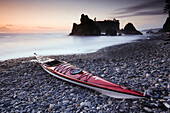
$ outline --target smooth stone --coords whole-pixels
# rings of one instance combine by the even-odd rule
[[[91,102],[82,102],[81,101],[80,106],[86,106],[90,107],[91,106]]]
[[[48,110],[49,111],[51,111],[54,107],[55,104],[50,104]]]
[[[150,77],[151,75],[147,73],[146,74],[146,78]]]
[[[76,89],[71,89],[70,91],[72,94],[75,90]]]
[[[150,108],[146,107],[144,107],[144,110],[150,113],[153,112]]]
[[[112,101],[110,100],[108,100],[108,104],[111,105],[112,103]]]
[[[67,104],[71,101],[68,100],[65,100],[61,102],[66,105]]]
[[[170,105],[166,102],[163,102],[164,105],[169,109],[170,109]]]
[[[102,73],[101,77],[105,77],[104,73],[103,75]]]
[[[99,106],[95,109],[100,110],[101,108]]]
[[[170,96],[164,96],[166,97],[162,97],[165,99],[170,99]]]
[[[70,96],[74,96],[76,94],[72,93],[71,92]]]

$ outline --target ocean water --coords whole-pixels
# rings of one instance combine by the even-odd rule
[[[108,46],[115,45],[132,42],[138,39],[144,38],[144,36],[138,35],[133,35],[111,36],[82,36],[84,37],[78,36],[68,36],[68,34],[54,33],[43,33],[39,34],[27,33],[20,33],[22,34],[16,33],[0,33],[0,59],[1,61],[9,59],[25,57],[33,56],[33,53],[36,52],[37,54],[44,55],[61,55],[72,54],[89,53],[94,52],[100,49]]]

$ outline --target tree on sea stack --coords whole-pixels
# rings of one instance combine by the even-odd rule
[[[165,4],[166,2],[164,9],[164,11],[169,13],[169,18],[170,16],[170,0],[165,0]]]
[[[166,32],[170,32],[170,0],[165,0],[165,4],[166,2],[164,9],[164,11],[169,13],[168,17],[165,22],[163,26],[163,30]]]

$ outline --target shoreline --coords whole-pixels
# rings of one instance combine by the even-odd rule
[[[133,100],[120,100],[105,96],[99,93],[89,89],[65,82],[47,74],[36,62],[30,62],[30,60],[34,60],[36,58],[32,57],[6,60],[4,61],[0,61],[0,78],[1,76],[0,84],[2,84],[0,87],[0,111],[3,112],[50,112],[54,111],[58,113],[61,112],[88,112],[92,113],[101,112],[159,112],[168,112],[169,100],[170,96],[168,93],[169,83],[168,85],[169,69],[168,67],[169,63],[170,43],[165,35],[153,35],[148,37],[151,39],[137,40],[139,41],[124,44],[111,46],[98,50],[97,52],[85,54],[64,55],[50,56],[53,58],[57,58],[61,60],[64,60],[72,64],[96,75],[114,83],[129,87],[135,90],[143,92],[148,89],[153,99]]]
[[[144,36],[133,35],[135,36],[125,36],[105,37],[107,36],[102,37],[98,36],[99,37],[94,36],[90,37],[71,36],[71,37],[65,35],[55,34],[55,37],[53,34],[43,35],[45,34],[33,35],[22,35],[20,36],[19,34],[14,38],[14,42],[11,40],[13,40],[12,35],[9,35],[10,39],[5,39],[5,37],[9,37],[8,36],[4,36],[4,43],[3,44],[3,39],[1,36],[2,43],[4,47],[8,46],[9,45],[8,43],[16,43],[8,48],[1,48],[0,50],[1,51],[0,61],[3,61],[12,59],[16,59],[20,58],[29,57],[33,56],[33,53],[36,52],[39,54],[46,56],[49,55],[65,55],[90,53],[95,52],[100,49],[106,47],[113,45],[116,45],[124,43],[131,42],[138,39],[142,38]],[[19,40],[21,44],[28,40],[28,43],[23,47],[15,41]],[[44,40],[43,37],[50,37],[45,40],[47,41],[43,41],[40,43],[38,43],[37,40]],[[20,37],[26,37],[24,39],[20,40],[19,37]],[[49,45],[48,45],[44,42],[49,41]],[[62,41],[60,42],[67,42],[65,43],[61,44],[58,42]],[[35,42],[33,46],[32,43],[32,42]],[[89,40],[88,38],[92,39],[93,40]],[[37,37],[35,38],[30,38],[32,37]],[[45,49],[44,46],[43,46],[45,43]]]
[[[53,56],[54,58],[54,56],[58,57],[56,56],[66,56],[79,55],[95,54],[98,54],[98,51],[102,50],[106,48],[111,47],[122,45],[124,45],[125,43],[125,45],[129,43],[133,43],[137,41],[146,40],[146,38],[144,38],[144,37],[147,37],[145,36],[142,38],[144,39],[140,39],[132,40],[132,41],[120,44],[113,45],[102,47],[102,48],[97,50],[94,52],[80,53],[72,53],[68,54],[54,55],[43,55],[47,57],[50,56],[50,57]],[[35,57],[33,56],[23,56],[25,57],[20,57],[16,58],[18,57],[14,58],[11,58],[3,60],[0,60],[0,62],[2,62],[10,60],[14,60],[25,59],[30,59]],[[126,35],[129,36],[138,36],[138,35]],[[140,36],[142,35],[139,35],[139,37]]]

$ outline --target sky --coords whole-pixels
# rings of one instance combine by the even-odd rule
[[[115,18],[120,21],[120,28],[123,28],[128,22],[132,22],[137,29],[140,30],[151,28],[161,28],[163,25],[168,15],[163,11],[164,7],[164,0],[0,0],[0,32],[13,32],[26,33],[31,32],[56,33],[63,32],[67,33],[71,32],[72,27],[73,23],[80,23],[81,14],[85,14],[89,16],[89,18],[93,19],[96,17],[98,21],[106,20]]]

